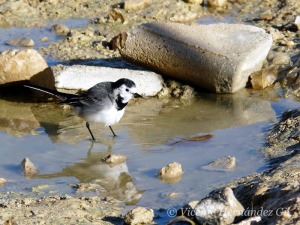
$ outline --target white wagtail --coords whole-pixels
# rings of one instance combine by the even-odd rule
[[[102,82],[97,84],[89,89],[85,92],[79,95],[63,93],[45,88],[35,86],[27,85],[23,86],[47,93],[54,96],[58,97],[61,101],[60,103],[71,105],[76,115],[83,118],[86,122],[86,126],[93,140],[95,140],[94,136],[90,128],[90,123],[96,122],[101,123],[109,127],[114,137],[116,135],[111,126],[119,122],[123,115],[127,104],[134,97],[142,97],[136,91],[136,86],[134,82],[129,79],[123,78],[113,82]]]

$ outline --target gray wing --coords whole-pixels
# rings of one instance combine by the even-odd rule
[[[98,111],[104,108],[108,107],[112,105],[114,100],[112,93],[112,82],[103,82],[94,86],[89,89],[84,93],[78,96],[71,98],[69,98],[62,102],[71,105],[75,107],[83,107],[85,111]]]

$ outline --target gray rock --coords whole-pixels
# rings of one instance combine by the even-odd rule
[[[136,84],[138,93],[144,96],[154,96],[162,89],[163,85],[163,80],[160,75],[153,72],[146,71],[123,69],[112,68],[106,67],[82,66],[59,66],[52,68],[54,72],[56,83],[56,87],[60,89],[86,90],[91,87],[100,82],[109,81],[115,81],[121,78],[127,78],[133,80]]]
[[[26,178],[30,178],[34,175],[38,173],[38,171],[35,165],[31,162],[29,158],[24,158],[21,163],[21,167],[23,171]]]
[[[162,168],[161,169],[158,173],[157,175],[160,179],[169,183],[177,183],[181,178],[183,174],[182,166],[178,162],[174,162],[172,163],[171,163]]]
[[[195,209],[195,213],[197,221],[201,224],[214,225],[227,224],[231,224],[234,220],[236,216],[242,215],[244,208],[240,203],[235,197],[231,188],[227,187],[217,191],[211,192],[208,197],[203,199],[196,205]]]
[[[224,171],[231,170],[236,166],[236,158],[233,156],[224,156],[212,162],[207,165],[202,167],[203,169],[210,170]]]
[[[29,38],[17,37],[19,38],[15,38],[7,42],[7,44],[11,45],[12,46],[30,47],[34,46],[35,44],[33,40]]]
[[[122,36],[127,39],[118,42],[125,44],[119,47],[120,54],[126,60],[140,64],[153,70],[167,75],[176,79],[182,80],[194,85],[219,93],[233,93],[245,87],[250,74],[261,69],[262,63],[266,57],[272,44],[272,37],[260,28],[252,26],[239,24],[233,24],[187,25],[175,23],[156,22],[145,24],[140,26],[127,35]]]
[[[125,216],[125,224],[131,225],[144,224],[148,224],[152,221],[154,217],[154,213],[153,209],[149,209],[142,207],[136,207],[128,212]]]
[[[69,28],[62,24],[55,24],[51,27],[51,31],[57,34],[58,35],[62,36],[66,36],[70,31]]]

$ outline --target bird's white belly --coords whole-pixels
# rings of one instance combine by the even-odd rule
[[[93,114],[87,116],[86,119],[89,122],[103,123],[105,126],[109,126],[118,123],[122,117],[124,113],[125,109],[120,110],[118,111],[114,106],[112,107],[107,109]]]

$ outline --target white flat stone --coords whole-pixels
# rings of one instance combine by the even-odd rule
[[[154,96],[162,89],[163,85],[163,80],[160,75],[150,71],[133,70],[104,67],[86,66],[78,65],[73,66],[64,66],[60,69],[54,68],[54,73],[56,84],[56,88],[60,89],[79,90],[86,90],[98,83],[108,81],[115,81],[121,78],[125,78],[130,79],[136,83],[138,93],[144,96]]]
[[[176,23],[156,22],[144,24],[135,29],[121,42],[125,44],[119,47],[119,51],[124,59],[141,65],[158,72],[186,82],[194,86],[198,86],[219,93],[232,93],[244,88],[248,80],[250,74],[261,69],[263,63],[272,45],[272,37],[260,28],[248,25],[238,24],[220,24],[198,25],[199,24],[188,25]]]

